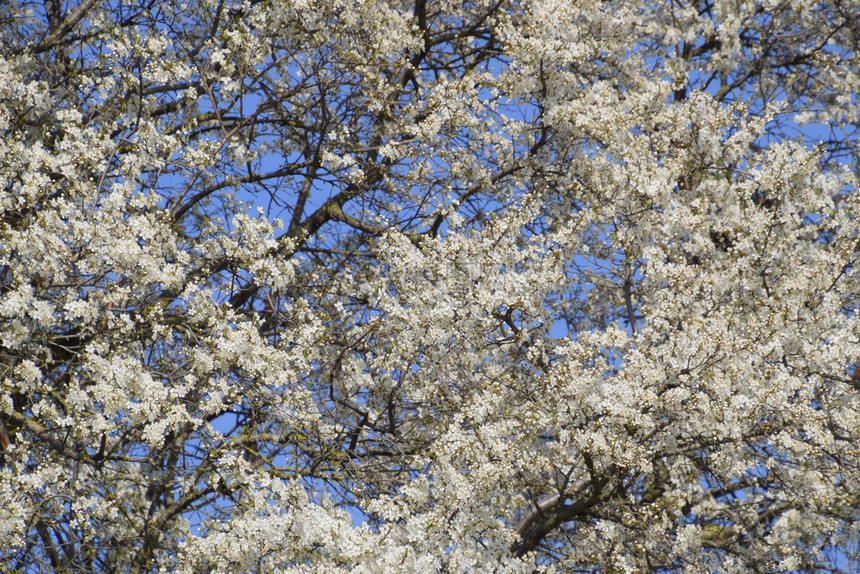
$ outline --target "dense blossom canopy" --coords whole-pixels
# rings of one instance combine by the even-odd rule
[[[109,573],[348,572],[695,572],[856,571],[860,566],[860,197],[857,193],[860,113],[860,3],[856,0],[433,0],[14,0],[0,4],[0,571]]]

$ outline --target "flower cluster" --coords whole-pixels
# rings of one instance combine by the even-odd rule
[[[267,2],[84,2],[0,6],[0,562],[22,572],[615,572],[857,571],[860,515],[860,199],[858,185],[859,9],[847,1],[515,1],[274,0]]]

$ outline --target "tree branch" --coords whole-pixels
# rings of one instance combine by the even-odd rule
[[[573,494],[569,496],[557,493],[544,497],[518,521],[515,529],[521,540],[511,546],[511,552],[518,557],[522,557],[537,547],[550,532],[565,523],[575,519],[597,505],[602,499],[603,491],[610,479],[605,477],[596,481],[586,478],[580,480],[574,485]],[[579,495],[585,494],[590,490],[589,494],[570,504],[566,503]]]

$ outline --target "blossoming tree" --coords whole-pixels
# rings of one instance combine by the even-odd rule
[[[642,0],[319,0],[13,1],[0,5],[0,568],[4,572],[696,572],[857,571],[860,540],[860,197],[856,193],[860,86],[860,4],[855,0],[646,1]]]

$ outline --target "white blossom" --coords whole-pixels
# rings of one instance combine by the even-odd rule
[[[95,1],[59,6],[4,5],[0,18],[0,561],[16,571],[241,572],[645,572],[856,571],[860,516],[860,382],[858,132],[857,6],[843,1],[676,2],[359,0],[121,3]]]

